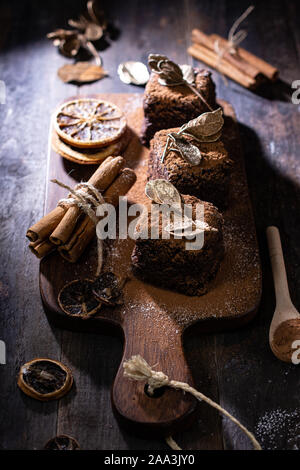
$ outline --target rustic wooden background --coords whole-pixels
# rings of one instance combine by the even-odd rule
[[[120,429],[111,411],[110,387],[121,358],[122,344],[118,338],[99,335],[73,333],[52,328],[47,321],[40,299],[38,281],[39,263],[26,248],[25,232],[27,228],[43,214],[49,120],[51,112],[59,101],[77,93],[100,92],[143,92],[143,89],[123,84],[116,73],[118,63],[128,59],[145,61],[149,52],[165,53],[180,63],[192,62],[186,53],[191,29],[197,26],[207,32],[218,32],[225,36],[233,22],[249,4],[249,0],[237,1],[196,0],[143,2],[136,0],[103,2],[107,13],[119,30],[119,36],[102,47],[104,64],[110,76],[92,85],[78,87],[60,82],[56,74],[58,67],[67,62],[45,37],[47,32],[66,26],[68,18],[75,18],[84,9],[85,1],[66,0],[37,2],[9,0],[0,2],[0,79],[5,81],[7,95],[5,104],[1,104],[0,149],[1,214],[0,219],[0,292],[1,300],[0,337],[7,345],[7,365],[0,365],[1,410],[0,415],[0,446],[4,449],[41,449],[47,440],[58,433],[68,433],[78,439],[83,449],[167,449],[161,440],[137,438]],[[227,87],[218,73],[214,74],[219,96],[231,102],[235,108],[240,124],[246,158],[249,183],[254,209],[263,267],[263,297],[258,317],[245,329],[229,333],[192,337],[186,343],[186,351],[198,388],[220,403],[255,433],[265,449],[300,449],[300,386],[299,367],[280,363],[271,353],[268,344],[268,329],[274,309],[274,295],[264,230],[268,224],[277,224],[281,231],[292,298],[296,306],[300,309],[300,221],[299,217],[300,197],[300,128],[299,107],[291,102],[291,82],[300,78],[300,5],[298,1],[267,1],[256,3],[256,9],[245,23],[250,32],[244,43],[245,47],[280,68],[281,81],[255,95],[229,80]],[[33,358],[42,356],[58,359],[73,368],[76,384],[71,393],[58,402],[39,403],[23,395],[16,387],[16,374],[21,364]],[[248,449],[251,445],[237,428],[203,404],[197,422],[191,430],[175,436],[184,449]]]

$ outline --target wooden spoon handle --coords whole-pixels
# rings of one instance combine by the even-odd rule
[[[267,229],[267,237],[274,281],[277,307],[281,309],[288,308],[292,306],[289,291],[287,278],[283,254],[279,231],[277,227],[269,226]]]
[[[158,397],[151,397],[146,394],[144,382],[131,381],[123,375],[123,366],[124,360],[129,359],[134,355],[140,354],[146,361],[158,371],[162,371],[171,378],[191,384],[193,383],[192,377],[185,359],[182,344],[180,327],[174,323],[166,316],[158,322],[159,314],[155,313],[146,315],[141,311],[127,316],[124,321],[123,328],[125,338],[124,353],[123,358],[112,388],[112,401],[114,410],[122,424],[136,431],[144,433],[151,432],[153,436],[157,434],[168,435],[177,429],[181,429],[184,424],[188,425],[196,409],[197,401],[192,397],[179,391],[167,387],[163,390],[158,390]]]

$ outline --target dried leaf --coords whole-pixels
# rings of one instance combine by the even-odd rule
[[[121,63],[118,67],[118,73],[121,80],[122,81],[127,84],[145,85],[149,79],[149,73],[147,68],[144,63],[132,61],[126,61],[128,62]]]
[[[87,10],[88,14],[92,21],[93,23],[101,25],[105,30],[107,27],[107,23],[105,17],[104,11],[100,8],[99,2],[93,0],[89,0],[87,3]]]
[[[102,79],[103,77],[107,75],[107,72],[100,66],[88,63],[89,62],[78,62],[75,64],[67,64],[61,67],[58,71],[58,75],[64,83],[71,82],[77,82],[81,83],[90,82]]]
[[[182,126],[179,131],[179,135],[182,134],[190,135],[197,140],[204,142],[211,142],[217,140],[220,136],[220,135],[224,122],[222,109],[218,108],[217,110],[211,112],[207,112],[202,114],[198,117],[190,121]]]
[[[76,36],[78,32],[77,31],[73,31],[62,29],[58,29],[54,31],[47,34],[47,38],[50,39],[60,39],[60,40],[73,37],[77,37]]]
[[[174,86],[186,83],[183,77],[183,73],[179,65],[172,61],[167,58],[166,56],[157,54],[150,54],[148,57],[148,62],[149,66],[153,72],[159,74],[159,83],[166,86]]]
[[[154,202],[161,204],[167,204],[173,207],[181,207],[181,198],[180,194],[176,188],[169,182],[163,179],[155,179],[157,180],[152,180],[147,183],[145,189],[145,194]]]
[[[174,222],[172,222],[164,228],[170,234],[179,236],[179,235],[188,237],[195,236],[206,231],[217,231],[217,229],[208,225],[206,222],[198,220],[193,221],[190,217],[185,217],[181,220],[177,217]]]
[[[96,41],[100,39],[103,35],[103,29],[101,26],[90,22],[87,25],[84,33],[86,38],[91,41]]]
[[[71,58],[77,55],[78,52],[80,47],[80,41],[76,36],[72,37],[70,37],[66,39],[60,41],[58,46],[61,53],[65,56]]]
[[[188,83],[192,85],[193,84],[195,80],[195,76],[194,69],[191,65],[181,65],[180,67],[182,71],[184,80]]]
[[[201,153],[198,147],[189,142],[183,137],[175,133],[170,133],[169,135],[173,141],[171,145],[175,145],[175,148],[169,148],[169,150],[175,150],[179,151],[182,157],[189,163],[193,166],[199,165],[202,159]]]
[[[200,142],[214,142],[220,138],[224,122],[222,109],[218,108],[216,111],[208,112],[202,114],[196,118],[183,125],[177,133],[172,133],[168,134],[169,139],[168,139],[162,158],[162,162],[170,150],[171,150],[180,152],[181,156],[193,166],[199,165],[202,159],[200,149],[191,142],[187,141],[182,135],[186,135]],[[172,140],[172,147],[170,147],[170,140]]]
[[[192,227],[193,223],[192,219],[191,219],[187,217],[181,220],[177,217],[175,221],[171,222],[164,227],[164,230],[173,235],[182,235],[182,232]]]
[[[158,204],[161,204],[162,202],[160,199],[154,183],[155,180],[153,180],[146,183],[145,192],[146,196],[154,202]]]
[[[77,20],[69,19],[68,22],[69,26],[80,30],[84,30],[85,28],[86,22],[81,20]]]

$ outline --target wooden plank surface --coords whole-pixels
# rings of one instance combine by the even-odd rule
[[[7,365],[0,365],[0,391],[1,395],[0,446],[7,449],[38,449],[58,431],[70,433],[77,438],[84,449],[166,449],[165,443],[154,438],[145,440],[128,434],[118,427],[110,407],[110,385],[121,358],[122,345],[117,338],[61,331],[50,327],[43,312],[38,291],[38,261],[27,251],[25,237],[26,228],[42,215],[45,188],[47,139],[50,113],[59,101],[78,92],[74,86],[62,84],[56,76],[56,69],[69,60],[60,56],[45,38],[47,32],[66,25],[67,18],[78,16],[86,2],[66,0],[41,2],[12,0],[1,4],[0,11],[0,57],[0,79],[5,81],[7,93],[6,104],[0,106],[1,169],[0,178],[2,191],[0,244],[1,282],[0,286],[1,304],[0,336],[7,344]],[[268,328],[274,308],[274,296],[264,232],[267,223],[278,224],[282,237],[292,298],[296,306],[300,309],[300,249],[299,240],[300,168],[299,161],[300,146],[298,106],[291,103],[290,83],[300,77],[299,1],[268,1],[256,3],[256,10],[246,22],[249,34],[244,43],[245,47],[279,67],[283,81],[256,95],[229,81],[227,87],[218,73],[214,73],[219,96],[233,103],[241,125],[249,185],[253,203],[263,264],[264,291],[260,313],[255,321],[244,330],[225,334],[196,336],[186,340],[186,352],[196,383],[200,390],[217,400],[256,433],[265,448],[299,448],[299,368],[281,363],[270,352],[267,338]],[[145,60],[149,52],[166,53],[176,60],[191,63],[185,52],[191,27],[197,26],[208,32],[216,32],[226,35],[233,21],[249,5],[247,1],[192,0],[165,2],[157,1],[147,2],[111,0],[103,3],[122,32],[103,53],[104,64],[111,76],[92,85],[80,87],[80,93],[107,92],[140,92],[144,90],[120,83],[116,71],[118,62],[128,59]],[[16,386],[16,372],[23,362],[44,355],[72,364],[77,387],[58,403],[37,403],[21,394]],[[250,444],[236,428],[202,403],[198,421],[190,431],[175,436],[184,449],[250,448]]]
[[[151,364],[155,363],[171,378],[192,384],[192,379],[182,348],[182,334],[196,327],[199,332],[228,330],[249,322],[258,311],[261,295],[261,269],[255,230],[244,166],[244,158],[233,107],[221,100],[225,120],[223,131],[224,143],[233,163],[230,185],[235,190],[228,193],[227,209],[223,211],[224,223],[223,231],[225,250],[225,255],[215,280],[206,295],[190,297],[149,285],[132,276],[130,262],[134,243],[132,239],[110,241],[104,264],[104,271],[111,271],[123,277],[127,275],[131,277],[124,290],[124,305],[114,309],[102,307],[98,314],[89,319],[73,318],[63,312],[57,301],[58,294],[66,283],[75,279],[93,278],[96,269],[95,245],[91,244],[75,265],[68,262],[55,252],[42,260],[40,270],[40,285],[41,295],[49,318],[59,327],[81,331],[103,332],[108,322],[119,325],[123,332],[125,347],[122,361],[113,385],[112,402],[120,417],[137,432],[137,426],[143,433],[149,428],[165,434],[180,428],[196,409],[195,402],[190,396],[182,396],[181,392],[167,391],[161,397],[154,400],[143,393],[144,384],[138,384],[123,378],[123,361],[139,352]],[[143,119],[142,95],[125,93],[93,94],[92,97],[112,102],[125,112],[132,138],[123,155],[127,166],[135,170],[137,181],[127,196],[129,203],[149,204],[149,200],[145,195],[145,185],[147,181],[149,150],[141,145],[139,137]],[[64,196],[65,191],[51,183],[54,177],[72,187],[80,179],[86,180],[94,170],[90,166],[86,167],[67,162],[54,151],[51,145],[52,135],[50,130],[47,192],[45,213],[49,213],[56,205],[59,198]],[[76,399],[71,404],[76,407]]]

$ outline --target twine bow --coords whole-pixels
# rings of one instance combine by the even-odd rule
[[[176,389],[180,389],[191,394],[196,397],[199,401],[203,400],[211,406],[230,419],[234,423],[248,436],[252,443],[255,450],[261,450],[261,446],[250,431],[228,412],[217,403],[212,400],[186,383],[173,380],[171,380],[162,372],[153,370],[147,362],[140,355],[136,355],[124,362],[123,366],[124,370],[124,376],[134,380],[147,382],[148,386],[148,393],[152,395],[155,389],[166,386]],[[182,450],[170,436],[165,440],[171,448],[175,450]]]
[[[255,7],[251,4],[245,11],[233,24],[229,31],[227,45],[222,49],[219,44],[219,40],[216,40],[214,44],[214,49],[218,56],[218,60],[216,66],[218,70],[220,66],[224,55],[228,52],[232,55],[237,54],[237,47],[246,37],[248,33],[246,30],[242,30],[238,31],[237,30],[240,25],[249,15],[253,11]],[[224,74],[222,74],[224,80],[226,81]]]
[[[87,182],[83,182],[79,183],[73,188],[61,182],[56,179],[53,179],[50,181],[68,190],[70,194],[67,198],[63,198],[59,200],[58,205],[63,207],[68,206],[72,206],[76,205],[92,220],[95,225],[98,223],[98,218],[96,214],[97,208],[99,206],[105,202],[104,198],[100,192],[91,184]],[[102,268],[103,262],[103,243],[101,239],[97,237],[97,264],[96,277],[100,274]],[[73,197],[69,196],[72,195]]]

